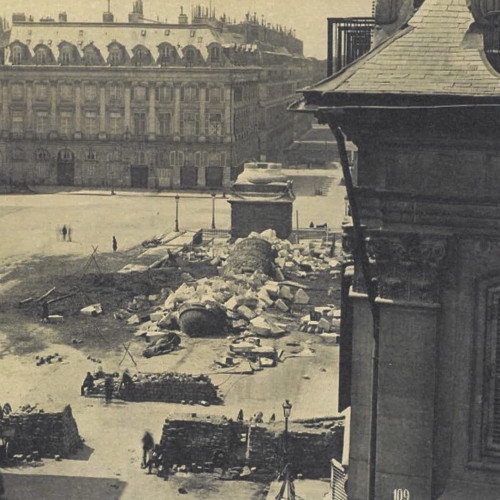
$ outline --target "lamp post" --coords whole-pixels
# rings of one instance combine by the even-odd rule
[[[175,201],[176,205],[175,210],[175,232],[179,232],[179,216],[178,218],[179,212],[179,201],[180,197],[177,193],[175,196]]]
[[[283,480],[283,483],[278,494],[275,498],[277,500],[296,500],[295,492],[295,488],[293,483],[293,479],[290,473],[290,469],[288,461],[288,451],[287,447],[288,433],[288,420],[291,413],[292,405],[287,399],[282,405],[285,422],[285,428],[283,445],[283,460],[284,464],[281,476]]]
[[[213,192],[211,195],[212,197],[212,223],[211,225],[212,229],[216,229],[215,220],[215,205],[216,193]]]

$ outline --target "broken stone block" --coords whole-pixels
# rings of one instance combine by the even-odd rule
[[[260,301],[261,301],[268,307],[272,306],[274,302],[269,295],[267,290],[263,288],[258,292],[258,297]]]
[[[324,331],[325,332],[329,332],[331,328],[332,325],[331,324],[327,319],[323,318],[321,318],[318,322],[318,328]]]
[[[254,333],[260,336],[269,336],[271,333],[271,325],[263,317],[259,316],[252,319],[250,323],[250,330]]]
[[[288,312],[289,310],[289,308],[287,304],[281,299],[279,299],[274,303],[275,307],[276,307],[283,312]]]
[[[277,239],[276,231],[273,229],[266,229],[260,233],[260,236],[264,239],[269,240],[267,241],[272,241]]]
[[[80,310],[81,313],[88,316],[96,316],[102,314],[102,307],[100,303],[96,303],[98,304],[93,304],[85,307]]]
[[[155,311],[157,312],[150,313],[150,317],[151,321],[156,322],[160,321],[164,317],[164,313],[160,311]]]
[[[276,281],[284,281],[285,279],[285,277],[283,273],[279,267],[275,269],[275,273],[274,273]]]
[[[277,264],[280,268],[284,268],[286,263],[286,259],[283,257],[279,257],[275,259],[276,266]]]
[[[294,302],[296,304],[305,305],[309,303],[310,299],[308,295],[304,290],[299,288],[296,293],[295,295]]]
[[[255,318],[256,316],[255,312],[245,305],[242,305],[238,307],[237,311],[241,316],[249,321]]]
[[[239,304],[239,301],[237,296],[232,296],[229,300],[224,303],[224,306],[229,310],[234,311],[238,308]]]
[[[284,285],[280,287],[279,292],[279,298],[283,299],[292,300],[294,299],[293,293],[290,287],[286,285]]]
[[[270,298],[274,299],[274,300],[278,298],[279,289],[279,285],[278,282],[272,281],[267,281],[263,287],[263,289],[265,289],[268,294]]]

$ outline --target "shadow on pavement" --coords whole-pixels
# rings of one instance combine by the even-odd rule
[[[84,444],[77,452],[69,457],[69,460],[86,461],[88,461],[94,451],[94,448],[88,446],[88,445]]]
[[[25,500],[29,499],[48,500],[118,500],[122,495],[127,483],[113,478],[100,478],[65,476],[13,474],[4,473],[5,493],[5,500]]]

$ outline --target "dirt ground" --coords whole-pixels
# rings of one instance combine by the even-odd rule
[[[105,212],[100,202],[92,206],[86,196],[54,194],[37,208],[36,218],[54,226],[63,219],[54,217],[71,196],[77,201],[74,207],[85,208],[85,221],[95,220],[95,228],[88,224],[84,239],[77,243],[59,242],[54,234],[46,235],[37,227],[33,228],[34,235],[51,239],[39,245],[36,240],[31,248],[25,243],[26,235],[15,235],[19,251],[10,242],[1,249],[0,298],[0,403],[9,401],[14,408],[26,403],[36,404],[48,410],[70,403],[85,445],[76,457],[59,463],[46,459],[41,467],[9,468],[5,473],[9,499],[106,499],[110,498],[137,499],[146,492],[154,498],[192,498],[257,500],[266,496],[265,486],[253,483],[221,481],[208,475],[195,476],[179,475],[167,482],[147,475],[140,469],[140,439],[145,429],[151,430],[156,440],[160,439],[162,422],[170,414],[223,414],[235,419],[240,407],[248,417],[261,410],[267,418],[273,413],[281,419],[283,401],[288,398],[293,404],[292,419],[332,415],[337,411],[338,347],[324,343],[319,337],[296,331],[282,338],[263,342],[285,350],[284,363],[251,375],[233,375],[220,372],[212,362],[227,350],[227,339],[191,339],[183,335],[181,349],[173,353],[148,359],[141,356],[144,340],[133,338],[135,329],[115,319],[112,313],[138,293],[154,294],[162,287],[177,288],[181,275],[169,271],[135,278],[129,281],[114,277],[116,271],[136,258],[143,248],[131,245],[161,232],[153,213],[158,203],[173,201],[156,198],[137,209],[134,217],[143,219],[143,224],[130,229],[116,253],[104,251],[104,242],[96,257],[99,270],[93,261],[88,267],[91,244],[95,246],[106,220],[118,218],[119,214]],[[141,371],[176,371],[208,374],[224,395],[224,405],[208,407],[157,403],[126,403],[115,401],[107,407],[100,399],[80,398],[80,385],[87,371],[93,371],[100,363],[107,372],[121,371],[126,368]],[[19,302],[29,297],[37,298],[54,286],[56,297],[75,292],[73,296],[50,306],[50,314],[62,313],[66,319],[60,324],[40,323],[41,306],[32,303],[20,307]],[[29,229],[34,222],[25,216],[34,212],[35,201],[30,208],[18,209],[6,206],[5,196],[0,202],[0,225],[8,235],[17,217],[19,226]],[[313,299],[318,306],[332,301],[325,292],[331,284],[325,276],[314,283]],[[103,303],[104,315],[95,318],[82,316],[78,309],[93,302]],[[214,272],[214,268],[183,263],[181,267],[197,277]],[[63,358],[63,362],[36,366],[35,357],[56,353]],[[324,196],[322,200],[326,205],[339,202],[331,196]],[[318,222],[326,210],[324,206],[314,212]],[[307,357],[296,352],[303,347],[310,348]],[[179,495],[178,487],[185,487],[189,494]],[[137,366],[125,351],[127,345]]]

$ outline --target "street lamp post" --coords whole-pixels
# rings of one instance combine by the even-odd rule
[[[216,229],[215,220],[215,205],[216,193],[213,193],[211,194],[212,198],[212,226],[211,224],[212,229]]]
[[[177,193],[175,196],[175,201],[176,205],[175,210],[175,232],[179,232],[179,201],[180,197]]]
[[[285,422],[285,428],[283,444],[283,458],[284,466],[281,474],[283,483],[278,494],[275,498],[278,500],[296,500],[295,492],[295,488],[293,483],[293,479],[290,473],[290,469],[288,459],[288,420],[291,413],[292,405],[287,399],[282,405]]]

